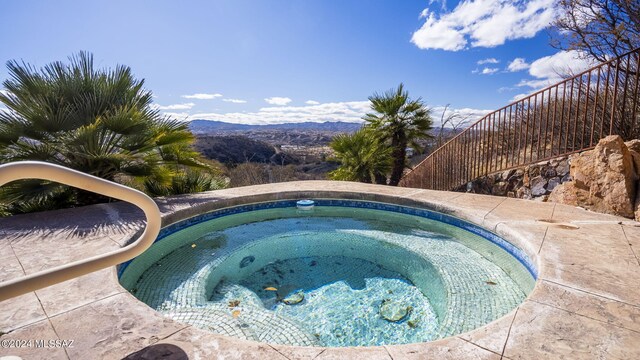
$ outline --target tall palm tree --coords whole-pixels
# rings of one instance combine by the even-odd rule
[[[366,129],[363,128],[352,134],[340,134],[335,137],[330,144],[335,153],[335,156],[341,164],[339,168],[329,174],[330,178],[337,180],[356,181],[368,183],[375,182],[381,184],[386,184],[386,175],[391,167],[391,149],[384,146],[376,136]]]
[[[408,92],[404,90],[404,86],[401,82],[397,89],[392,89],[382,94],[376,93],[369,98],[373,112],[366,114],[363,118],[367,123],[368,127],[377,134],[391,149],[391,155],[393,162],[388,185],[397,186],[401,178],[406,165],[406,148],[410,145],[419,151],[417,140],[431,137],[428,133],[432,126],[430,111],[424,104],[420,98],[413,100],[409,98]]]
[[[69,64],[54,62],[39,70],[23,62],[11,61],[7,64],[10,77],[3,84],[6,90],[0,94],[0,100],[9,110],[0,111],[0,162],[36,160],[58,164],[109,180],[148,190],[150,184],[155,188],[171,188],[173,182],[185,177],[187,169],[205,169],[199,154],[190,148],[194,138],[186,124],[161,116],[157,109],[152,108],[152,93],[143,88],[144,80],[135,80],[129,67],[119,66],[113,69],[94,69],[92,54],[81,52],[69,58]],[[15,182],[0,189],[0,201],[11,208],[11,212],[25,212],[94,203],[106,200],[89,193],[54,183],[36,180]]]

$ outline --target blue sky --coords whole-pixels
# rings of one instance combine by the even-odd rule
[[[434,109],[434,117],[439,117],[443,105],[474,115],[506,105],[511,100],[556,80],[567,67],[579,68],[587,65],[573,53],[557,51],[549,46],[549,31],[545,29],[557,14],[553,0],[514,1],[494,0],[438,1],[392,0],[252,0],[168,1],[65,1],[5,0],[0,2],[0,62],[19,58],[38,67],[55,60],[63,60],[80,49],[92,52],[98,66],[128,65],[156,96],[156,102],[163,112],[181,119],[202,118],[244,123],[266,123],[312,121],[357,121],[367,108],[367,97],[374,92],[382,92],[403,82],[413,97],[420,97]],[[0,70],[0,81],[9,77],[4,66]]]

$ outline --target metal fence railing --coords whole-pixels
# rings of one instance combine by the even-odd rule
[[[628,53],[592,68],[552,86],[545,88],[485,116],[457,135],[432,153],[403,177],[400,186],[441,190],[453,190],[478,177],[563,156],[593,148],[601,138],[613,134],[620,135],[626,140],[640,137],[640,118],[639,79],[640,48]]]

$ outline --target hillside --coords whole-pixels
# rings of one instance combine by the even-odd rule
[[[210,159],[216,160],[226,165],[233,165],[246,162],[266,163],[270,162],[270,159],[276,155],[276,151],[274,147],[269,144],[240,135],[232,135],[228,136],[197,136],[195,145],[196,149],[206,157]]]
[[[192,120],[189,125],[192,132],[197,135],[219,135],[217,136],[241,135],[251,139],[268,143],[274,146],[279,146],[283,145],[311,147],[324,146],[328,145],[332,138],[339,133],[353,132],[360,128],[361,124],[341,122],[336,122],[314,123],[310,122],[286,124],[264,125],[254,125],[234,124],[216,121],[202,120]]]
[[[208,120],[192,120],[189,125],[192,132],[197,133],[204,133],[227,132],[235,131],[278,130],[282,131],[286,130],[307,131],[318,131],[336,133],[357,131],[362,125],[359,123],[335,122],[325,122],[321,123],[309,122],[296,123],[276,124],[258,125],[236,124],[218,121]]]

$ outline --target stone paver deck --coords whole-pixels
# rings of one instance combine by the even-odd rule
[[[172,344],[178,346],[192,359],[421,359],[427,358],[448,359],[541,359],[545,358],[588,359],[640,359],[640,223],[562,205],[469,194],[389,187],[345,182],[307,181],[238,188],[157,200],[162,212],[164,225],[214,209],[243,203],[296,198],[349,198],[419,206],[451,214],[488,228],[526,251],[538,266],[539,276],[535,289],[523,303],[506,316],[471,332],[428,343],[361,348],[303,348],[251,342],[212,334],[161,316],[128,293],[119,284],[113,267],[0,303],[0,343],[7,345],[10,340],[73,340],[72,347],[36,348],[32,346],[17,348],[0,347],[0,356],[15,355],[28,359],[119,359],[153,344]],[[143,213],[124,202],[0,219],[0,282],[123,246],[142,225]]]

